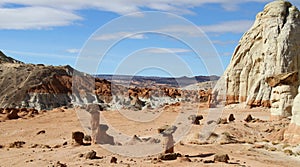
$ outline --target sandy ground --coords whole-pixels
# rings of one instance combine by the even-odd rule
[[[255,167],[262,166],[267,167],[300,166],[300,155],[286,155],[283,149],[279,148],[285,145],[289,148],[289,145],[268,140],[268,128],[275,127],[283,123],[269,121],[269,110],[260,108],[252,109],[227,109],[223,111],[221,117],[226,119],[231,112],[236,118],[235,122],[224,124],[216,124],[215,133],[220,134],[226,131],[235,136],[237,140],[242,141],[230,144],[222,144],[217,142],[213,142],[208,144],[198,143],[191,144],[189,138],[194,135],[200,132],[210,117],[209,113],[214,111],[208,111],[203,104],[199,105],[186,103],[179,106],[171,106],[153,111],[104,111],[100,113],[106,121],[116,131],[108,130],[108,134],[118,133],[130,136],[137,135],[141,137],[148,136],[159,136],[157,133],[157,128],[163,125],[170,124],[189,126],[188,134],[181,136],[180,141],[175,146],[175,152],[180,153],[182,155],[188,155],[191,162],[187,162],[184,158],[178,156],[177,160],[163,161],[156,160],[158,154],[143,157],[129,157],[111,152],[100,145],[76,146],[72,145],[71,133],[75,131],[81,131],[87,133],[86,128],[79,122],[83,118],[78,116],[74,109],[67,109],[63,112],[59,111],[50,111],[37,115],[32,118],[22,118],[15,120],[8,120],[0,122],[0,157],[0,167],[23,166],[54,166],[58,161],[69,166],[154,166],[247,166]],[[197,112],[204,117],[200,125],[184,124],[188,122],[184,116]],[[203,163],[207,160],[214,160],[214,154],[228,154],[230,159],[228,163],[219,162],[211,163]],[[86,159],[83,155],[92,150],[96,151],[99,159]],[[246,123],[244,120],[249,113],[261,121]],[[19,148],[10,148],[9,144],[18,141],[23,141],[26,143]],[[138,151],[142,151],[149,148],[142,145],[130,146]],[[117,164],[109,162],[113,156],[117,158]],[[38,134],[43,129],[45,133]],[[116,142],[120,139],[115,138]]]

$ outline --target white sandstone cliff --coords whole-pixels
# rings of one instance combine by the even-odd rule
[[[254,25],[244,34],[235,50],[230,63],[224,74],[218,82],[213,92],[216,101],[220,101],[220,98],[226,97],[226,104],[229,104],[245,102],[251,106],[261,106],[270,107],[270,99],[272,88],[264,81],[269,77],[278,74],[292,72],[300,70],[300,13],[298,9],[290,3],[286,1],[279,0],[267,4],[262,12],[258,13]],[[299,86],[299,81],[297,81],[296,86]]]

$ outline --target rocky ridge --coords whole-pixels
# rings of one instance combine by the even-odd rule
[[[70,107],[73,105],[83,106],[84,104],[93,103],[99,104],[103,109],[120,109],[122,108],[136,110],[140,110],[146,108],[151,108],[162,107],[167,104],[175,103],[182,100],[185,101],[203,101],[207,100],[205,92],[199,92],[199,90],[181,90],[177,88],[160,85],[160,86],[148,88],[146,87],[139,88],[134,86],[125,87],[125,86],[113,84],[105,79],[95,78],[92,76],[75,70],[69,66],[46,66],[41,64],[37,65],[31,64],[25,64],[4,55],[1,56],[0,69],[1,73],[0,74],[0,108],[34,108],[40,110],[47,109],[51,109],[64,106]]]

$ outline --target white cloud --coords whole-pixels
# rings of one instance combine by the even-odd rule
[[[66,12],[64,11],[51,8],[39,7],[24,7],[22,8],[0,8],[0,29],[15,29],[19,30],[24,29],[41,29],[54,27],[59,26],[64,26],[72,24],[73,22],[77,20],[81,20],[82,18],[76,15],[71,12]]]
[[[26,56],[33,57],[41,57],[39,58],[44,57],[59,58],[68,58],[72,59],[77,57],[65,55],[52,54],[48,53],[44,53],[30,52],[21,51],[11,50],[3,49],[4,52],[10,54],[17,54],[24,57]]]
[[[251,27],[254,22],[255,21],[247,20],[234,20],[236,21],[231,21],[223,22],[211,25],[193,26],[187,25],[189,26],[183,25],[171,25],[151,31],[151,33],[156,33],[163,36],[165,34],[175,34],[179,36],[191,37],[193,38],[204,37],[205,33],[232,33],[237,34],[246,32]],[[93,37],[93,40],[103,41],[110,40],[123,39],[127,38],[132,39],[144,39],[148,37],[145,35],[147,32],[144,33],[127,32],[114,32],[110,33],[97,35]],[[215,44],[224,45],[235,43],[235,41],[211,41]],[[203,31],[203,33],[200,32]]]
[[[176,54],[183,53],[187,53],[192,52],[192,51],[188,49],[178,48],[150,48],[146,50],[147,53],[158,54],[162,54],[171,53]]]
[[[255,2],[264,3],[272,1],[270,0],[150,0],[114,0],[109,2],[102,0],[27,0],[0,0],[0,23],[1,21],[0,29],[39,29],[52,27],[69,25],[77,21],[83,19],[75,11],[86,9],[92,9],[111,12],[119,14],[125,14],[147,10],[154,10],[170,12],[178,14],[193,14],[193,8],[201,6],[205,4],[219,4],[226,10],[230,11],[239,9],[240,4],[248,2]],[[11,8],[14,6],[12,5],[8,8],[4,8],[8,4],[15,4],[24,6],[26,7],[21,7]],[[299,7],[299,0],[291,0],[291,2]]]
[[[205,32],[223,33],[244,33],[246,31],[253,25],[254,21],[248,20],[238,20],[234,21],[230,21],[224,22],[217,24],[212,25],[200,26],[201,29]]]
[[[79,53],[80,51],[80,49],[72,48],[71,49],[67,49],[66,52],[74,54],[75,53]]]
[[[224,40],[226,41],[220,40],[213,40],[212,43],[215,44],[225,46],[226,45],[237,44],[237,41],[233,40]]]
[[[144,39],[147,37],[143,34],[136,34],[133,32],[118,32],[116,33],[110,33],[98,35],[94,37],[93,36],[93,40],[100,40],[98,41],[103,40],[101,41],[108,40],[112,40],[128,38],[131,39]]]
[[[243,33],[246,31],[253,25],[254,21],[248,20],[234,20],[236,21],[231,21],[223,22],[215,24],[209,25],[192,26],[174,25],[168,26],[164,28],[157,30],[157,32],[176,33],[181,35],[182,36],[198,37],[200,33],[200,35],[205,35],[198,32],[202,30],[205,33]]]

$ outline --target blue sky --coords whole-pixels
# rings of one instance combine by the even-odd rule
[[[27,63],[40,63],[52,65],[64,65],[68,64],[80,70],[91,73],[173,76],[184,76],[221,74],[228,64],[235,47],[244,32],[250,28],[254,21],[256,14],[271,0],[147,0],[113,0],[109,2],[98,0],[0,0],[0,7],[0,49],[9,56]],[[153,18],[146,13],[129,14],[147,11],[166,12]],[[190,22],[193,26],[201,29],[203,35],[195,34],[190,25],[184,21]],[[107,50],[102,47],[117,39],[121,39]],[[154,28],[143,33],[136,33],[149,25]],[[215,54],[209,44],[215,48],[219,57],[210,58]],[[290,1],[299,8],[300,2],[294,0]],[[171,37],[165,34],[171,31]],[[173,37],[181,35],[181,39]],[[168,17],[168,13],[175,14]],[[198,49],[201,54],[194,51]],[[190,41],[194,45],[188,45]],[[199,45],[194,48],[198,41]],[[189,41],[184,44],[184,40]],[[216,62],[217,58],[221,61]],[[181,21],[177,21],[178,17]]]

